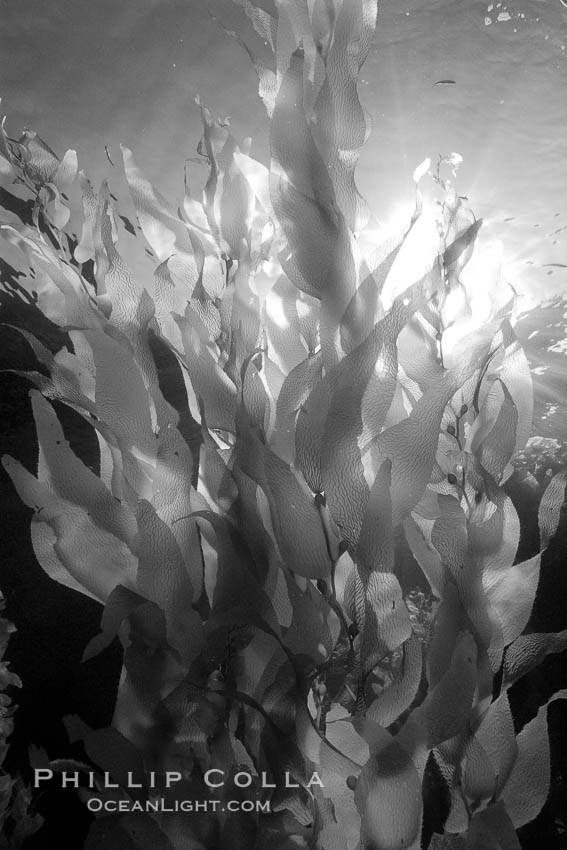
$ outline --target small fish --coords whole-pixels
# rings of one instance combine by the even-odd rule
[[[548,263],[543,265],[545,266],[543,267],[550,267],[567,268],[567,264],[561,263]]]
[[[456,84],[456,81],[452,79],[441,79],[443,80],[436,81],[433,85],[433,87],[443,84],[444,85],[449,85]]]
[[[114,167],[114,164],[110,156],[109,150],[107,145],[105,145],[104,149],[108,160],[113,167]]]

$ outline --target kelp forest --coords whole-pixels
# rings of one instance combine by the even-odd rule
[[[247,35],[224,31],[252,60],[269,125],[269,159],[260,162],[212,106],[196,98],[203,131],[191,141],[203,183],[180,179],[180,204],[168,201],[146,177],[132,138],[99,187],[72,149],[58,157],[38,130],[11,128],[8,114],[0,134],[1,298],[5,533],[9,563],[2,568],[0,696],[0,848],[65,847],[105,850],[505,850],[567,847],[565,734],[567,621],[564,613],[565,469],[560,456],[549,459],[534,429],[534,370],[516,333],[516,291],[501,273],[500,258],[482,242],[482,210],[459,189],[460,154],[437,150],[413,171],[415,206],[399,232],[384,234],[355,181],[357,162],[371,125],[357,93],[358,78],[381,18],[376,0],[237,0]],[[112,182],[127,183],[134,215],[120,206]],[[82,194],[82,208],[72,209],[72,191]]]

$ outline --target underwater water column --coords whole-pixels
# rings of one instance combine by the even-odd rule
[[[565,691],[559,659],[567,644],[566,624],[544,600],[562,587],[556,568],[564,543],[565,474],[560,440],[534,434],[534,367],[522,342],[533,315],[518,315],[518,293],[502,271],[502,255],[481,238],[486,226],[460,184],[464,157],[452,151],[411,164],[412,205],[399,227],[386,227],[359,188],[357,164],[370,127],[358,88],[382,18],[371,0],[295,2],[240,3],[238,32],[220,18],[221,31],[251,58],[268,124],[268,156],[253,157],[250,143],[198,96],[201,133],[194,158],[201,189],[182,179],[180,202],[169,202],[141,168],[135,145],[105,151],[110,178],[98,186],[81,169],[74,149],[60,158],[36,131],[1,135],[4,355],[14,403],[4,457],[9,511],[25,515],[24,550],[13,536],[7,586],[10,673],[3,662],[3,681],[24,715],[5,725],[2,827],[10,846],[45,846],[73,819],[73,846],[254,847],[354,848],[528,846],[547,828],[550,842],[560,835],[561,761],[549,756]],[[63,620],[59,646],[46,626],[39,644],[41,618]]]

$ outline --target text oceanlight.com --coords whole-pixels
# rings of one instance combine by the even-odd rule
[[[144,801],[118,800],[106,800],[96,797],[92,797],[87,802],[87,808],[92,812],[122,813],[127,812],[192,813],[203,812],[208,813],[231,812],[247,812],[270,813],[270,801],[250,800],[230,800],[226,801],[216,800],[167,800],[163,797]]]

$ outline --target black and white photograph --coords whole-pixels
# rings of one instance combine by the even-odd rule
[[[0,850],[567,850],[567,1],[553,0],[0,0]]]

